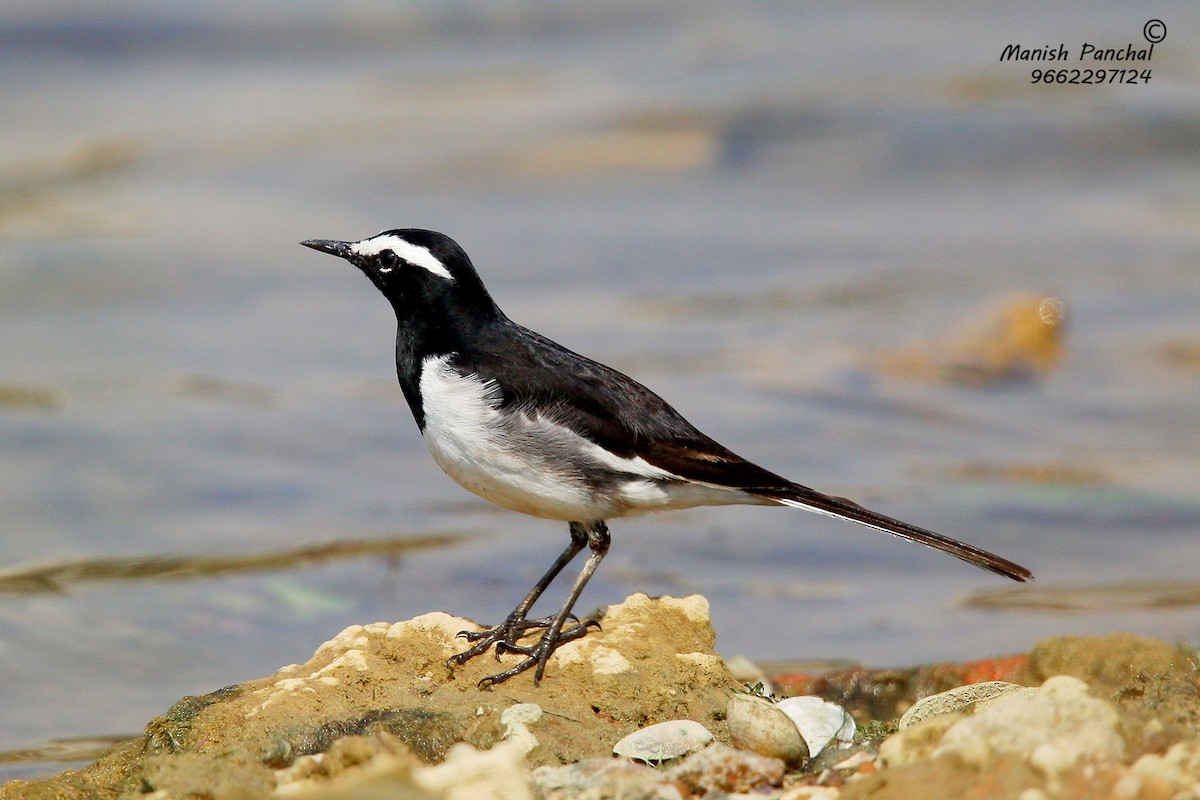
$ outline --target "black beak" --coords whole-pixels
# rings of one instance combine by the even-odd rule
[[[302,241],[300,244],[306,247],[346,259],[351,259],[353,254],[350,248],[352,243],[342,241],[315,239]]]

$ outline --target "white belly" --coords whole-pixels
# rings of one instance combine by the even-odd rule
[[[426,358],[422,366],[420,385],[425,421],[423,435],[434,459],[447,474],[468,490],[503,507],[535,516],[576,521],[604,518],[607,509],[598,507],[586,486],[570,480],[569,476],[550,474],[534,455],[541,450],[536,441],[548,433],[534,431],[532,419],[526,432],[528,448],[516,449],[510,435],[514,426],[505,423],[498,408],[500,399],[497,387],[471,375],[463,375],[448,365],[448,356]]]
[[[518,412],[501,412],[499,388],[472,375],[464,375],[449,365],[448,355],[425,359],[419,383],[425,422],[423,435],[434,459],[444,471],[466,489],[498,505],[533,516],[570,521],[598,520],[651,510],[718,504],[761,502],[737,490],[687,482],[636,457],[628,460],[611,454],[550,418]],[[613,480],[602,485],[583,479],[583,467],[613,476]]]

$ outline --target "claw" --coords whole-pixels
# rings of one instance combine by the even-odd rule
[[[513,653],[529,655],[533,652],[535,646],[516,645],[505,641],[496,642],[495,648],[496,656],[499,661],[502,654]]]
[[[560,645],[584,637],[592,627],[600,629],[599,623],[592,619],[580,620],[573,615],[568,615],[576,624],[551,636],[555,618],[549,617],[533,620],[526,620],[512,617],[496,627],[480,631],[462,631],[459,636],[475,643],[471,648],[448,659],[449,665],[460,665],[494,647],[494,652],[498,661],[504,654],[516,654],[527,656],[511,668],[482,679],[478,685],[481,689],[496,685],[535,666],[534,685],[539,684],[551,655]],[[535,628],[547,629],[534,644],[524,645],[517,643],[528,631]]]

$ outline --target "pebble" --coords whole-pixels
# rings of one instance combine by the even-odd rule
[[[702,749],[714,739],[713,734],[701,724],[691,720],[673,720],[652,725],[633,732],[620,740],[613,747],[613,755],[647,763],[659,763],[684,756]]]
[[[532,703],[520,703],[505,709],[500,716],[500,723],[505,725],[504,740],[516,742],[518,747],[525,753],[531,752],[539,743],[535,735],[527,727],[536,723],[543,718],[543,710],[539,705]]]
[[[1015,698],[992,706],[975,715],[961,720],[945,733],[934,755],[955,755],[968,765],[985,767],[1006,756],[1015,756],[1024,760],[1037,771],[1052,778],[1067,774],[1080,762],[1117,761],[1124,757],[1125,747],[1119,730],[1120,718],[1113,704],[1090,695],[1087,684],[1071,676],[1056,676],[1048,679],[1033,696]]]
[[[980,711],[1001,697],[1014,696],[1030,697],[1037,693],[1038,689],[1001,681],[989,681],[956,687],[947,691],[925,697],[917,701],[901,718],[898,725],[899,730],[903,730],[931,717],[954,713],[964,713],[969,715]]]
[[[785,771],[780,760],[714,743],[666,769],[656,769],[642,764],[610,759],[587,759],[562,767],[541,767],[533,771],[532,778],[536,796],[548,800],[563,800],[629,798],[639,800],[680,800],[684,798],[725,797],[734,793],[761,792],[763,787],[780,787]],[[837,795],[816,795],[823,800]]]
[[[663,775],[655,768],[642,764],[611,758],[583,759],[573,764],[557,767],[543,766],[533,770],[532,780],[536,796],[548,800],[578,800],[582,798],[637,798],[641,800],[681,800],[681,795],[675,787],[663,782]]]
[[[518,725],[531,725],[541,720],[543,713],[542,707],[534,703],[518,703],[504,710],[500,716],[501,723],[507,726]]]
[[[665,778],[683,788],[686,796],[707,796],[711,793],[724,793],[747,792],[766,786],[780,786],[784,773],[784,765],[781,760],[729,747],[719,743],[715,743],[705,749],[690,756],[666,771]]]
[[[803,737],[795,724],[780,707],[765,698],[747,694],[735,694],[729,701],[726,708],[727,724],[732,741],[737,748],[750,751],[766,757],[781,759],[789,768],[801,765],[809,756],[809,750]]]
[[[816,696],[800,696],[785,699],[778,704],[778,709],[784,713],[792,722],[806,742],[809,755],[814,758],[828,746],[841,747],[852,743],[857,728],[852,717],[841,707]]]

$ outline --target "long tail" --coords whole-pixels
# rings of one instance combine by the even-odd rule
[[[898,537],[937,549],[981,568],[1020,582],[1033,579],[1032,571],[1013,562],[989,552],[965,543],[869,510],[848,499],[826,495],[803,486],[794,484],[786,490],[761,491],[761,496],[782,504],[856,522]]]

